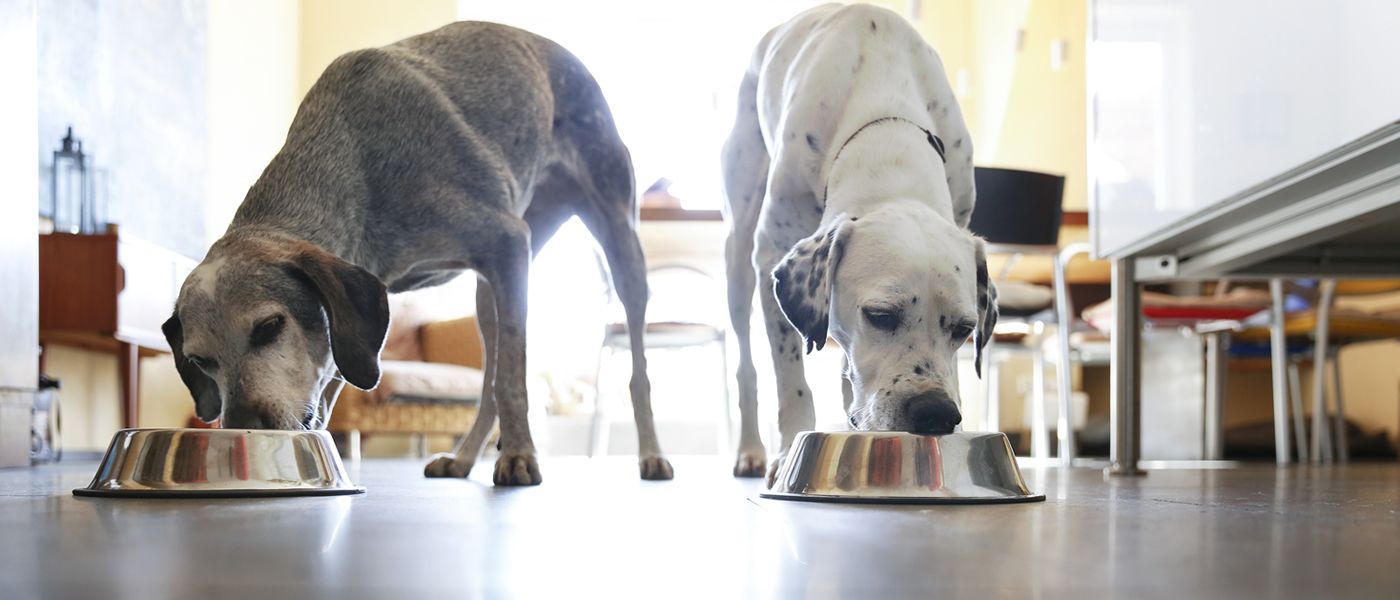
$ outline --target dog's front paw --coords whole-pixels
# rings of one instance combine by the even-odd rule
[[[496,462],[493,481],[496,486],[512,486],[539,485],[542,481],[536,458],[533,454],[502,454]]]
[[[668,480],[673,479],[674,475],[672,466],[667,459],[662,456],[658,455],[657,456],[643,457],[639,460],[639,466],[641,479],[646,480]]]
[[[750,450],[741,450],[739,454],[732,474],[736,477],[754,478],[763,476],[765,471],[767,461],[765,453],[762,448]]]
[[[439,453],[432,456],[429,462],[425,465],[424,472],[425,477],[432,478],[466,478],[474,465],[471,461],[459,460],[453,453]]]
[[[785,453],[781,454],[769,465],[766,476],[766,486],[771,489],[775,481],[777,473],[781,467],[785,457]]]

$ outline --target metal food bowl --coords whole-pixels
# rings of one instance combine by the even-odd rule
[[[943,435],[922,435],[898,432],[803,432],[795,439],[769,490],[759,494],[764,498],[861,503],[951,504],[1033,502],[1045,500],[1045,495],[1031,493],[1023,480],[1007,437],[1001,433],[955,433]]]
[[[225,429],[124,429],[116,433],[91,484],[72,491],[79,496],[169,498],[180,497],[237,497],[363,494],[365,488],[352,484],[328,432]]]

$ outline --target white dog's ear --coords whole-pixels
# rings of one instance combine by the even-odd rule
[[[981,368],[984,349],[994,332],[998,317],[997,300],[997,290],[990,279],[987,265],[984,240],[978,238],[974,238],[976,267],[977,301],[979,315],[978,325],[975,331],[975,349],[974,366],[979,379],[982,374]]]
[[[774,294],[786,318],[804,337],[807,352],[823,348],[828,336],[828,326],[835,269],[842,256],[848,224],[855,220],[839,214],[831,223],[796,244],[773,270],[772,274]]]
[[[368,390],[376,386],[380,377],[379,355],[385,342],[389,321],[389,312],[386,287],[378,278],[364,269],[309,244],[294,256],[292,270],[306,279],[318,293],[329,320],[331,348],[335,364],[346,381],[358,388]]]

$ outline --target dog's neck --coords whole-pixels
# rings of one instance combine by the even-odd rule
[[[368,257],[364,247],[363,207],[367,205],[369,191],[358,171],[344,166],[358,164],[352,139],[337,139],[344,128],[303,126],[300,133],[295,125],[287,143],[273,159],[248,194],[225,233],[225,237],[272,232],[306,241],[346,260],[374,271],[374,266],[364,262]]]
[[[855,216],[862,215],[891,200],[913,201],[926,206],[948,221],[953,222],[953,211],[943,156],[927,131],[912,123],[899,119],[868,126],[849,139],[839,150],[828,170],[825,214],[831,215],[844,213]]]

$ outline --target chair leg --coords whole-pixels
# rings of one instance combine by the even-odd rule
[[[1299,463],[1309,463],[1309,443],[1306,430],[1306,418],[1303,408],[1303,404],[1299,365],[1296,360],[1290,360],[1288,368],[1289,382],[1289,392],[1292,408],[1292,418],[1294,429],[1294,439],[1297,449]]]
[[[729,383],[731,379],[728,372],[727,343],[727,337],[721,332],[718,340],[721,363],[721,371],[722,401],[723,405],[720,424],[717,437],[718,449],[717,453],[721,456],[725,456],[734,449],[732,434],[732,410]]]
[[[983,381],[983,430],[991,432],[1001,431],[999,416],[1000,401],[999,392],[998,363],[995,352],[995,339],[993,335],[988,341],[984,349],[985,366]]]
[[[1342,389],[1342,382],[1340,366],[1340,348],[1336,348],[1332,351],[1330,359],[1332,370],[1333,393],[1336,405],[1333,420],[1333,430],[1336,447],[1336,454],[1337,462],[1342,463],[1348,462],[1349,456],[1349,449]]]
[[[1270,336],[1274,427],[1274,436],[1277,466],[1285,466],[1291,462],[1288,433],[1288,424],[1286,368],[1286,337],[1284,327],[1284,300],[1283,281],[1279,279],[1271,279],[1269,283],[1272,302],[1270,325]]]
[[[1076,451],[1073,417],[1072,362],[1070,352],[1070,338],[1074,321],[1066,279],[1066,264],[1077,248],[1067,248],[1055,256],[1053,276],[1054,290],[1054,300],[1057,318],[1058,361],[1056,365],[1058,389],[1058,410],[1057,431],[1059,456],[1061,465],[1065,467],[1071,467]]]
[[[348,454],[352,463],[359,463],[362,457],[361,436],[360,430],[356,429],[351,429],[347,435]]]
[[[1228,371],[1227,332],[1212,332],[1205,334],[1206,356],[1206,384],[1205,419],[1203,447],[1203,457],[1208,460],[1219,460],[1224,458],[1223,410],[1225,390],[1225,379]]]
[[[595,406],[590,428],[589,457],[605,456],[610,432],[610,424],[607,419],[601,375],[605,357],[611,355],[611,349],[606,348],[600,350],[595,366]]]
[[[1049,434],[1048,421],[1045,408],[1045,358],[1042,344],[1044,328],[1044,322],[1036,321],[1033,325],[1032,343],[1036,345],[1033,350],[1033,376],[1031,400],[1032,404],[1032,457],[1041,462],[1050,460]]]
[[[410,435],[410,440],[413,450],[415,458],[421,459],[428,457],[428,447],[427,436],[422,433],[414,433]]]
[[[1330,311],[1335,288],[1335,280],[1324,279],[1319,282],[1320,293],[1316,308],[1316,324],[1314,334],[1312,420],[1313,429],[1312,450],[1314,462],[1329,463],[1333,462],[1333,457],[1326,404],[1326,369],[1329,352],[1329,337]]]

